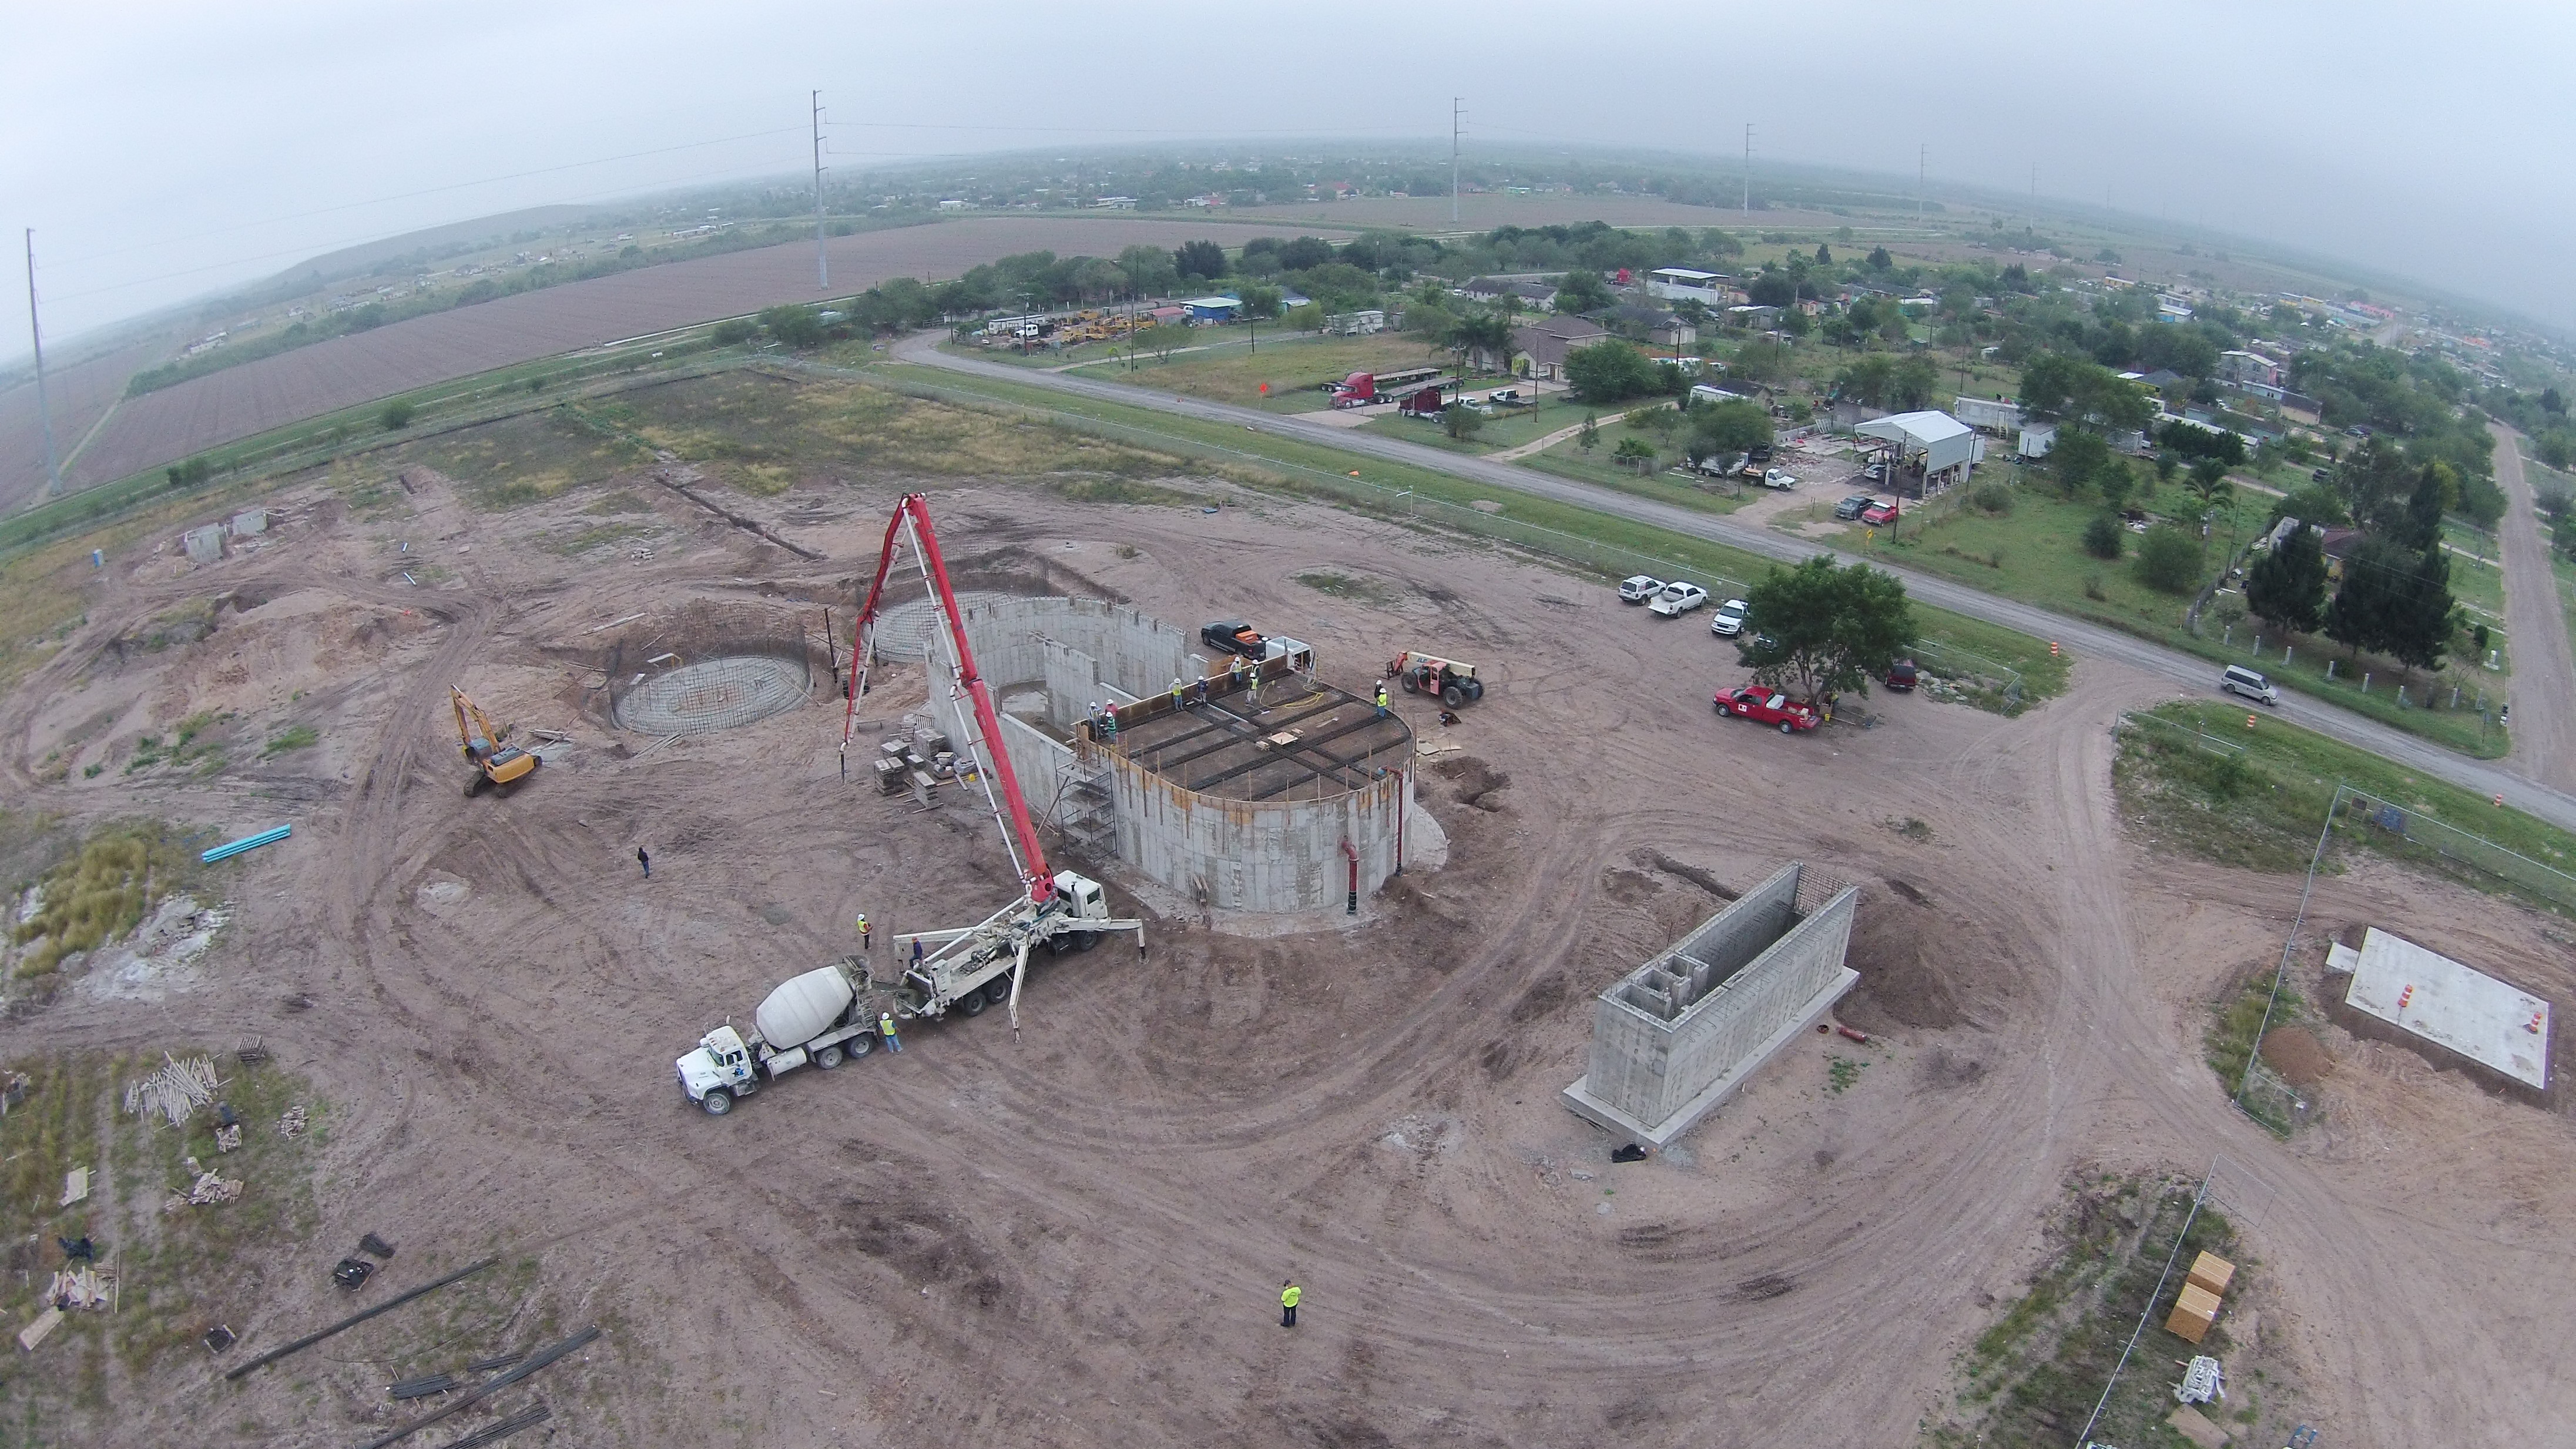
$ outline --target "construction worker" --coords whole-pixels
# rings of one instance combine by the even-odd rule
[[[871,930],[869,920],[862,912],[857,918],[856,926],[862,937],[862,947],[863,951],[870,949],[870,940]]]
[[[1381,681],[1376,687],[1374,699],[1377,717],[1383,719],[1389,716],[1389,698],[1385,684]]]
[[[902,1047],[894,1020],[889,1012],[881,1012],[878,1026],[878,1030],[886,1047],[895,1053],[900,1054]]]
[[[1283,1280],[1280,1302],[1282,1307],[1282,1326],[1292,1328],[1296,1325],[1297,1308],[1303,1293],[1292,1279]]]
[[[1169,689],[1171,704],[1174,712],[1180,711],[1183,706],[1183,682],[1176,676],[1171,682]]]

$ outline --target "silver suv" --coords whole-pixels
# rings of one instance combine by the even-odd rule
[[[2229,666],[2223,672],[2221,686],[2223,691],[2239,695],[2267,706],[2278,706],[2278,690],[2263,673],[2241,666]]]

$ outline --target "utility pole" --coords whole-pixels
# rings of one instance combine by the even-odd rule
[[[818,291],[828,291],[828,265],[825,244],[822,180],[819,89],[811,92],[812,112],[815,218],[818,277]]]
[[[32,247],[32,227],[25,231],[26,264],[30,313],[31,338],[34,360],[38,407],[48,470],[49,488],[48,497],[60,497],[63,490],[61,471],[50,423],[50,415],[47,401]]]
[[[1925,181],[1928,174],[1928,144],[1920,148],[1918,160],[1918,228],[1922,227],[1924,220],[1924,193]]]
[[[1463,97],[1453,97],[1453,127],[1452,168],[1453,174],[1452,217],[1453,225],[1460,221],[1459,203],[1460,183],[1460,139]]]
[[[1749,223],[1750,217],[1750,161],[1755,131],[1754,123],[1747,123],[1745,127],[1743,172],[1742,209],[1743,219]]]

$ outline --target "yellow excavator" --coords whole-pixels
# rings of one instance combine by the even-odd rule
[[[542,758],[530,752],[502,742],[505,730],[496,729],[478,705],[460,689],[451,686],[451,696],[462,753],[475,770],[464,786],[464,794],[471,799],[488,787],[506,790],[539,767]]]

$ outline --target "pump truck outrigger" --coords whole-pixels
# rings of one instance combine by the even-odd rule
[[[947,698],[961,762],[971,760],[1021,882],[1021,893],[974,926],[894,935],[892,940],[904,970],[882,986],[856,958],[800,975],[773,991],[755,1014],[755,1033],[746,1039],[729,1024],[713,1030],[676,1063],[682,1091],[711,1115],[721,1115],[763,1083],[804,1064],[827,1070],[869,1050],[879,1010],[902,1020],[979,1015],[990,1005],[1005,1005],[1017,1032],[1019,999],[1032,952],[1042,945],[1053,955],[1090,950],[1107,931],[1131,931],[1144,955],[1143,920],[1110,917],[1102,886],[1072,871],[1050,871],[1006,749],[990,691],[975,666],[960,610],[921,493],[902,498],[886,532],[879,565],[856,624],[842,751],[851,742],[889,576],[906,542],[937,609],[926,666],[948,672]]]

